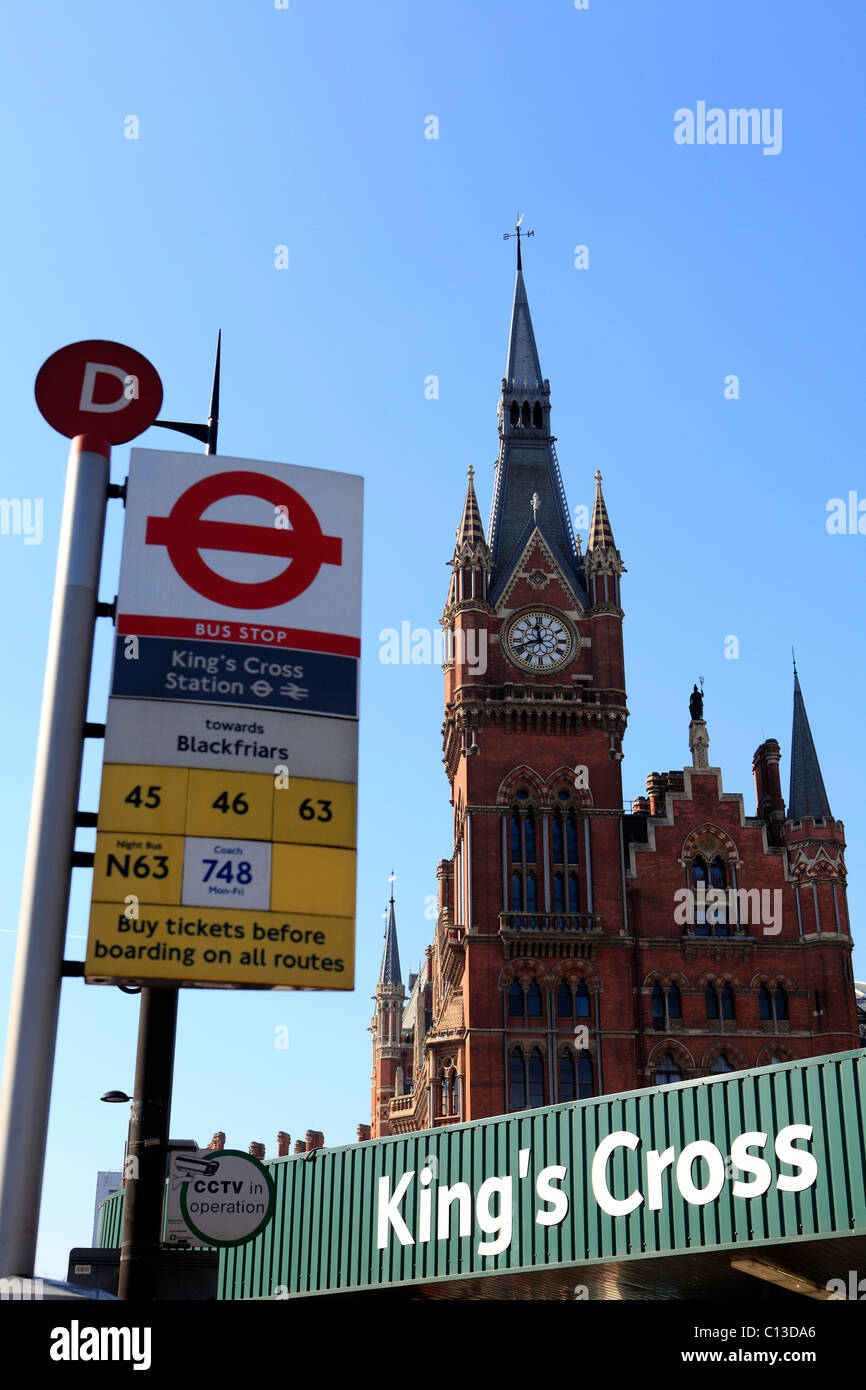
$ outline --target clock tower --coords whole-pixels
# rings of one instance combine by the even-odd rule
[[[585,554],[573,532],[551,431],[549,382],[542,375],[522,272],[520,241],[506,370],[498,410],[499,443],[489,523],[485,534],[470,466],[442,622],[445,638],[443,751],[453,813],[452,852],[439,862],[436,934],[403,993],[392,902],[374,1017],[372,1136],[400,1133],[858,1047],[842,824],[832,817],[798,682],[791,750],[791,798],[786,812],[779,777],[780,745],[767,739],[754,754],[757,811],[749,815],[741,793],[724,790],[721,768],[712,766],[702,698],[693,691],[688,729],[689,765],[647,775],[646,794],[623,808],[621,767],[627,719],[621,601],[622,564],[596,469],[593,510]]]

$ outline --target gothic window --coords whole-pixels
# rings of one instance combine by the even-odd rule
[[[724,891],[727,883],[726,869],[721,858],[717,855],[708,864],[702,856],[696,856],[691,866],[689,878],[692,891],[694,895],[694,931],[697,936],[706,936],[715,935],[721,937],[729,937],[729,929],[726,906],[720,902],[711,902],[709,909],[712,920],[708,923],[707,914],[706,894],[716,889]]]
[[[776,988],[773,999],[774,1011],[776,1021],[785,1021],[789,1018],[787,997],[780,983]]]
[[[578,1062],[578,1099],[590,1098],[594,1093],[592,1065],[591,1059],[587,1056],[582,1056]]]
[[[526,876],[526,905],[527,911],[532,912],[537,911],[537,880],[534,872],[529,872]]]
[[[772,1001],[770,992],[766,985],[762,983],[759,988],[759,1015],[761,1020],[766,1021],[771,1021],[773,1016],[772,1007]]]
[[[735,1020],[734,995],[733,990],[729,984],[725,984],[721,992],[721,1018],[727,1020]]]
[[[536,402],[533,409],[533,423],[535,429],[542,429],[542,411],[540,403]]]
[[[508,1011],[510,1017],[523,1017],[525,1009],[523,989],[518,981],[514,980],[511,985],[509,992],[509,1006]]]
[[[724,1053],[721,1053],[714,1064],[711,1069],[711,1073],[726,1073],[736,1070],[726,1057]]]
[[[671,1019],[681,1019],[682,1015],[680,991],[676,984],[672,983],[665,988],[657,981],[653,988],[651,999],[653,1026],[654,1031],[668,1031]]]
[[[527,998],[527,1017],[542,1017],[542,994],[536,981],[532,980],[529,987]]]
[[[665,996],[660,984],[656,982],[653,988],[652,995],[652,1011],[653,1027],[655,1031],[665,1031],[666,1027],[665,1006]]]
[[[560,985],[557,997],[557,1013],[559,1018],[571,1018],[573,1015],[573,1001],[571,991],[567,983],[563,980]]]
[[[771,1022],[775,1025],[789,1019],[789,1013],[787,995],[782,985],[778,984],[772,994],[767,984],[763,983],[759,986],[759,1016],[762,1021]]]
[[[512,401],[510,409],[510,418],[512,427],[519,427],[520,423],[520,409],[517,401]]]
[[[553,872],[553,907],[556,912],[578,913],[579,909],[579,895],[577,823],[574,810],[556,806],[551,823],[551,837]],[[567,798],[568,793],[559,793]]]
[[[705,992],[706,1008],[707,1021],[714,1021],[719,1019],[719,1000],[715,989],[712,984],[707,984]]]
[[[526,1104],[526,1087],[525,1062],[523,1054],[519,1048],[515,1048],[511,1053],[509,1074],[510,1086],[510,1109],[523,1109]]]
[[[524,401],[522,408],[522,425],[526,428],[531,428],[531,408],[528,401]]]
[[[440,1114],[444,1116],[448,1115],[448,1078],[444,1069],[440,1073],[441,1103]]]
[[[458,1099],[458,1079],[456,1069],[452,1068],[449,1080],[450,1098],[450,1114],[457,1116],[459,1112]]]
[[[513,912],[536,911],[538,907],[538,884],[534,867],[537,860],[537,831],[535,817],[532,810],[513,805],[510,818],[511,898],[510,905]],[[516,793],[518,800],[526,800],[529,796],[524,788]]]
[[[667,1085],[683,1080],[680,1070],[670,1053],[665,1053],[655,1071],[655,1085]]]
[[[575,1016],[579,1018],[590,1018],[590,998],[588,989],[584,981],[580,981],[575,992]]]
[[[559,1061],[559,1098],[562,1103],[577,1100],[577,1086],[575,1060],[570,1052],[562,1052]]]
[[[534,1107],[544,1106],[544,1063],[542,1055],[539,1049],[535,1048],[530,1055],[528,1067],[529,1095],[529,1107]]]

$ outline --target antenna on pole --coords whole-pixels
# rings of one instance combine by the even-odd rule
[[[217,453],[217,442],[219,415],[220,364],[221,347],[221,330],[219,330],[216,353],[209,414],[207,425],[190,422],[177,422],[158,419],[153,425],[183,433],[198,440],[205,445],[205,453],[209,455]]]

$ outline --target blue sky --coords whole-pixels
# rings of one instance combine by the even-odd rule
[[[403,968],[416,968],[433,925],[425,913],[438,859],[450,853],[451,812],[441,759],[442,677],[438,667],[385,666],[376,659],[383,628],[436,627],[446,595],[448,562],[470,462],[486,519],[496,453],[496,407],[515,275],[513,245],[501,240],[520,207],[537,234],[526,250],[525,275],[570,508],[591,503],[593,470],[600,467],[616,540],[629,571],[623,582],[629,709],[623,794],[639,795],[648,773],[687,762],[687,691],[704,675],[712,760],[753,809],[751,754],[764,737],[779,738],[787,789],[793,643],[832,808],[846,822],[852,920],[866,899],[865,761],[856,713],[864,683],[861,607],[866,536],[827,534],[827,502],[866,490],[863,450],[862,104],[863,14],[858,6],[733,0],[724,6],[557,0],[425,6],[333,0],[128,6],[91,1],[86,7],[22,6],[7,18],[1,109],[8,214],[0,225],[6,330],[0,343],[5,497],[44,499],[43,543],[0,535],[5,736],[0,1010],[6,1016],[66,454],[32,403],[39,364],[63,343],[99,336],[127,342],[153,360],[164,382],[166,418],[204,418],[217,328],[224,330],[220,452],[362,474],[366,480],[357,979],[354,995],[185,993],[181,998],[172,1133],[206,1142],[217,1128],[237,1147],[321,1128],[329,1143],[348,1143],[369,1115],[369,1024],[392,864]],[[70,1245],[89,1243],[96,1169],[119,1166],[128,1111],[99,1104],[100,1093],[132,1086],[138,1004],[116,990],[67,982],[63,989],[38,1268],[62,1275]],[[673,113],[696,105],[782,109],[782,148],[676,144]],[[76,870],[66,954],[83,958],[89,881]],[[100,622],[89,717],[104,719],[111,628]],[[115,595],[122,509],[111,504],[101,597]],[[96,806],[100,750],[88,749],[80,806]],[[156,428],[135,441],[146,448],[187,446]],[[129,446],[114,449],[113,478],[124,478]],[[724,399],[728,375],[739,377],[739,400]],[[273,1047],[277,1026],[289,1027],[289,1049]],[[739,659],[724,659],[727,636],[739,638]],[[589,269],[574,268],[577,245],[588,247]],[[289,269],[274,268],[279,245],[289,247]],[[428,376],[439,377],[439,399],[424,397]],[[866,955],[857,947],[854,976],[866,976]],[[438,139],[424,138],[428,116],[438,117]]]

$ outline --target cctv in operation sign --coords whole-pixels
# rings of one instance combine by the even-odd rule
[[[135,449],[131,457],[85,975],[88,981],[349,989],[353,987],[362,499],[362,479],[352,475],[247,460]]]

